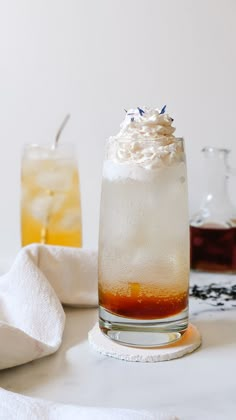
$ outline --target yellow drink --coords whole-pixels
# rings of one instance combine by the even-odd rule
[[[25,149],[22,162],[22,189],[21,212],[21,228],[22,246],[32,243],[40,243],[65,246],[82,247],[81,210],[79,184],[79,178],[76,160],[74,156],[74,152],[70,145],[59,145],[54,149],[49,146],[28,145]]]

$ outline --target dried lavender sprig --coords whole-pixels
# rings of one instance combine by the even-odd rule
[[[160,115],[165,113],[166,111],[166,106],[168,105],[164,105],[160,112]]]
[[[140,115],[142,116],[145,112],[146,111],[144,111],[139,107],[137,107],[138,110]]]

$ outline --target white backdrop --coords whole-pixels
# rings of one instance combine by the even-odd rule
[[[19,204],[20,200],[20,160],[22,147],[25,142],[51,141],[56,130],[67,111],[73,115],[64,134],[64,141],[75,141],[78,146],[78,158],[80,167],[83,211],[84,245],[96,247],[97,241],[101,172],[105,138],[118,131],[120,122],[124,115],[123,108],[146,105],[162,107],[166,103],[177,128],[177,134],[185,137],[188,161],[190,204],[190,212],[199,205],[202,176],[199,170],[200,150],[204,145],[223,146],[233,148],[231,163],[236,166],[235,122],[236,104],[236,50],[235,46],[236,32],[236,2],[232,0],[42,0],[1,0],[0,5],[0,137],[1,141],[0,168],[1,213],[0,220],[0,259],[13,258],[20,246]],[[231,192],[236,191],[236,181]]]

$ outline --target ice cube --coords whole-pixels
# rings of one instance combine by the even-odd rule
[[[52,170],[46,170],[37,174],[36,179],[36,181],[37,185],[46,190],[50,190],[54,192],[59,191],[67,191],[71,188],[73,177],[73,171],[72,169],[67,167],[67,168],[63,167],[65,168],[56,168],[58,169],[54,171]]]
[[[53,197],[51,196],[40,195],[38,196],[32,200],[30,208],[31,213],[33,217],[37,220],[38,220],[44,224],[45,222],[46,224],[50,211]]]
[[[51,213],[54,214],[61,210],[62,207],[66,198],[66,194],[60,193],[54,193],[52,197],[51,209]]]
[[[64,194],[54,194],[48,195],[42,194],[35,197],[31,203],[30,210],[33,217],[43,223],[46,223],[50,217],[56,213],[61,209],[66,198]]]
[[[25,177],[32,177],[36,174],[41,170],[41,162],[36,160],[24,159],[22,162],[22,176]]]
[[[76,227],[78,228],[80,225],[80,213],[79,208],[71,208],[66,211],[60,223],[60,227],[63,229],[68,230],[74,229],[72,228]]]

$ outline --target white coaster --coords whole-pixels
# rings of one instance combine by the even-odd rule
[[[88,332],[88,340],[91,346],[97,351],[105,355],[119,359],[136,362],[156,362],[165,361],[181,357],[196,350],[201,344],[201,336],[198,330],[194,325],[190,324],[185,334],[176,342],[167,346],[164,346],[156,348],[150,348],[146,349],[142,348],[137,348],[121,345],[110,339],[103,334],[100,329],[97,322],[94,327]]]

